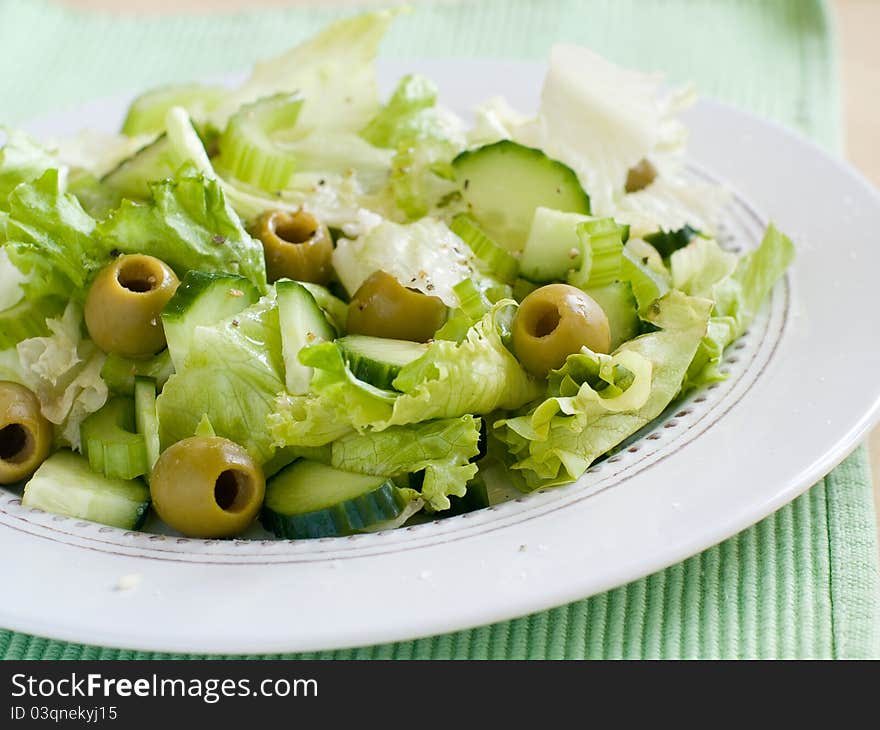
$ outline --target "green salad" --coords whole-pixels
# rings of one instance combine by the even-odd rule
[[[691,91],[668,92],[655,77],[619,68],[581,47],[553,47],[537,113],[524,115],[498,96],[477,107],[469,123],[438,103],[437,86],[424,76],[406,75],[383,101],[373,71],[379,43],[398,11],[378,11],[342,20],[278,58],[260,63],[239,88],[187,83],[150,90],[132,102],[119,134],[89,133],[42,143],[9,128],[0,155],[0,482],[23,491],[24,506],[135,530],[151,511],[182,535],[214,538],[244,534],[257,522],[282,539],[330,537],[395,527],[428,514],[433,519],[488,506],[500,497],[485,475],[503,470],[504,483],[526,492],[572,482],[685,395],[722,378],[723,351],[744,332],[795,255],[791,241],[771,224],[758,248],[738,257],[715,240],[728,196],[720,186],[691,179],[683,164],[687,132],[676,115],[694,100]]]

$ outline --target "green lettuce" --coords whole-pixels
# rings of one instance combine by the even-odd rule
[[[408,75],[403,78],[388,102],[361,132],[362,136],[376,146],[395,150],[389,184],[389,192],[396,205],[410,221],[423,217],[458,190],[451,161],[465,146],[464,135],[457,120],[436,107],[437,89],[432,81],[417,75]]]
[[[60,167],[55,155],[23,132],[8,128],[0,128],[0,132],[5,132],[6,142],[0,149],[0,210],[7,210],[7,197],[18,184],[31,182],[42,176],[47,170]]]
[[[65,192],[59,171],[51,168],[35,181],[19,185],[9,196],[9,217],[6,224],[7,242],[5,248],[9,258],[27,278],[21,285],[27,299],[50,295],[56,295],[84,300],[86,287],[91,275],[109,260],[110,246],[95,235],[95,221],[83,209],[76,197]]]
[[[389,427],[440,419],[460,417],[468,414],[483,415],[499,410],[512,410],[538,398],[543,392],[542,386],[524,371],[516,359],[503,344],[501,332],[507,324],[510,309],[517,305],[509,299],[495,305],[469,332],[461,344],[451,341],[434,341],[422,357],[403,368],[393,383],[395,391],[384,391],[358,380],[352,375],[335,343],[326,343],[302,349],[300,362],[314,368],[310,395],[297,397],[285,396],[278,399],[275,412],[269,418],[270,430],[278,446],[292,445],[319,446],[352,431],[383,430]]]
[[[464,496],[468,482],[477,473],[477,466],[469,461],[478,454],[480,419],[467,415],[456,418],[443,419],[406,426],[395,426],[380,432],[350,433],[334,441],[331,448],[331,465],[343,470],[380,476],[399,476],[424,471],[424,479],[421,489],[421,496],[432,510],[442,510],[450,508],[449,495]]]
[[[528,490],[565,483],[579,478],[592,462],[657,417],[679,393],[684,376],[705,333],[712,302],[673,291],[653,304],[644,316],[660,330],[625,342],[604,365],[606,372],[618,365],[633,373],[633,380],[623,392],[605,399],[590,383],[591,378],[585,378],[574,395],[564,396],[565,369],[551,381],[551,388],[561,391],[519,416],[500,420],[494,424],[494,437],[518,487]],[[603,380],[607,384],[611,376],[607,375]],[[577,358],[572,363],[582,364]]]
[[[209,118],[219,128],[223,128],[228,117],[244,104],[279,93],[299,91],[305,100],[297,124],[305,130],[359,131],[375,114],[379,107],[374,61],[380,44],[393,19],[401,10],[372,11],[332,23],[317,35],[276,58],[257,64],[250,77],[240,88],[229,93]]]
[[[60,318],[47,320],[50,335],[23,340],[16,347],[24,384],[34,392],[40,402],[43,415],[57,427],[61,443],[76,448],[80,448],[80,425],[87,416],[101,408],[107,400],[108,389],[100,374],[106,357],[92,341],[82,337],[82,308],[71,301]]]
[[[276,398],[284,389],[283,379],[284,375],[277,309],[272,299],[266,297],[242,312],[213,326],[203,326],[196,329],[188,356],[181,370],[170,377],[157,400],[161,442],[164,448],[194,434],[202,419],[206,416],[216,433],[241,445],[260,463],[268,462],[276,451],[266,428],[267,417],[273,409]]]
[[[127,200],[98,226],[97,234],[107,247],[125,253],[146,253],[166,261],[181,278],[189,270],[236,273],[245,276],[265,292],[267,286],[262,245],[248,234],[235,212],[228,204],[219,182],[186,166],[175,178],[151,183],[151,202],[143,204]]]
[[[726,347],[743,334],[754,319],[775,283],[780,279],[794,259],[795,252],[793,242],[770,223],[759,247],[739,257],[722,250],[715,241],[697,238],[671,256],[670,261],[674,285],[688,294],[713,299],[715,303],[705,336],[688,371],[684,387],[687,390],[726,378],[718,367]]]

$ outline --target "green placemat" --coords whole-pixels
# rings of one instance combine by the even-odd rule
[[[880,657],[877,542],[866,452],[862,448],[802,497],[749,530],[681,564],[611,592],[533,616],[455,634],[369,648],[296,656],[350,658]],[[398,20],[383,48],[384,55],[408,57],[489,56],[544,58],[552,42],[563,40],[586,44],[617,62],[667,72],[673,81],[694,80],[702,93],[721,98],[799,129],[832,150],[840,148],[839,102],[829,11],[820,0],[717,0],[708,3],[685,0],[488,0],[419,4],[415,12]],[[139,17],[74,12],[41,0],[0,0],[1,123],[60,110],[97,96],[136,91],[148,85],[239,70],[294,43],[350,9],[287,9],[207,16]],[[0,630],[0,656],[7,658],[168,658],[164,655],[85,647]],[[3,590],[27,590],[26,586],[5,586]]]

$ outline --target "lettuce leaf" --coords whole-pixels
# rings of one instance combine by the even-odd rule
[[[164,448],[194,434],[202,419],[206,416],[216,433],[241,445],[261,464],[270,460],[275,450],[266,428],[268,414],[273,410],[276,397],[284,390],[280,337],[277,309],[271,299],[266,297],[242,312],[213,326],[204,326],[196,329],[191,348],[183,367],[168,380],[157,400],[161,442]]]
[[[25,295],[29,300],[50,294],[84,301],[86,287],[91,275],[109,260],[110,246],[95,236],[95,221],[85,212],[77,199],[64,191],[59,170],[50,169],[34,182],[20,184],[9,196],[9,217],[6,224],[8,241],[5,246],[9,258],[27,278],[21,285]]]
[[[450,508],[449,495],[463,496],[467,488],[467,483],[477,472],[477,465],[469,462],[477,455],[480,430],[480,419],[467,415],[457,418],[444,419],[406,426],[391,427],[381,432],[350,433],[333,442],[331,449],[331,465],[343,470],[380,476],[397,476],[425,471],[420,495],[433,510],[442,510]]]
[[[498,410],[513,410],[541,396],[544,388],[523,370],[516,359],[504,346],[501,335],[511,308],[517,305],[512,300],[505,300],[495,305],[469,332],[460,344],[450,341],[434,341],[422,357],[403,368],[393,384],[397,391],[383,391],[353,377],[335,343],[325,343],[305,349],[299,355],[302,363],[314,368],[310,395],[297,397],[281,396],[269,420],[269,429],[278,445],[320,446],[351,431],[381,431],[389,427],[468,415],[485,415]]]
[[[299,91],[305,99],[297,124],[305,130],[319,129],[327,131],[359,131],[375,114],[379,107],[374,61],[381,41],[399,10],[381,10],[343,19],[328,26],[317,35],[276,58],[257,64],[248,80],[238,89],[230,93],[208,118],[219,128],[223,128],[228,117],[244,104],[282,92]]]
[[[31,182],[42,176],[47,170],[61,167],[57,158],[51,151],[38,143],[28,135],[18,130],[0,127],[0,131],[6,134],[6,142],[0,149],[0,210],[7,210],[7,197],[18,184]]]
[[[671,256],[670,261],[674,285],[687,294],[708,297],[715,303],[705,336],[688,371],[684,386],[686,390],[708,383],[720,381],[725,377],[718,369],[725,348],[745,331],[754,319],[766,297],[794,259],[795,252],[793,242],[770,223],[758,248],[739,257],[723,251],[715,241],[697,238]]]
[[[46,320],[51,335],[23,340],[16,348],[25,385],[33,391],[40,402],[43,415],[59,428],[59,436],[62,443],[78,449],[80,445],[80,425],[87,416],[101,408],[107,400],[108,389],[100,374],[106,357],[94,343],[82,337],[82,309],[75,303],[70,301],[61,318]]]
[[[499,442],[501,455],[510,468],[517,487],[527,491],[568,482],[579,478],[593,461],[657,417],[679,392],[684,376],[705,333],[712,302],[672,291],[652,305],[645,317],[660,330],[625,342],[614,354],[606,367],[621,365],[634,374],[634,380],[622,394],[605,399],[585,379],[574,396],[554,395],[517,417],[500,420],[494,424],[494,437]]]
[[[265,292],[267,285],[262,245],[247,233],[236,214],[228,204],[218,181],[186,166],[175,178],[151,183],[151,202],[143,204],[127,200],[98,226],[98,235],[107,248],[126,253],[146,253],[165,260],[181,278],[189,270],[236,273],[245,276]]]
[[[462,122],[455,116],[436,106],[437,89],[432,81],[417,75],[408,75],[401,80],[388,102],[361,132],[362,136],[374,146],[395,149],[390,180],[389,191],[396,205],[408,219],[413,220],[423,217],[457,190],[451,160],[466,146]]]
[[[403,285],[440,298],[449,306],[457,306],[458,299],[453,289],[455,285],[473,274],[472,254],[465,244],[443,223],[430,217],[410,224],[400,224],[385,220],[355,240],[340,238],[333,255],[333,265],[338,277],[349,294],[353,295],[364,281],[377,270],[383,270],[396,278]]]
[[[667,167],[674,167],[684,148],[686,129],[673,116],[690,102],[690,94],[662,95],[660,77],[617,67],[591,51],[574,45],[560,44],[552,48],[537,119],[513,129],[513,137],[518,141],[540,147],[548,156],[566,163],[577,173],[590,197],[593,214],[600,217],[615,215],[615,203],[623,194],[628,171],[646,157],[664,174]]]

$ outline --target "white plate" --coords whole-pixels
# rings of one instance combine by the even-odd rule
[[[392,532],[317,541],[207,541],[134,533],[23,509],[15,494],[0,491],[0,582],[5,588],[0,608],[1,626],[67,640],[138,649],[202,652],[272,652],[350,647],[436,634],[520,616],[610,589],[686,558],[751,525],[799,495],[852,450],[880,412],[880,350],[877,346],[877,273],[880,269],[880,197],[857,173],[786,130],[723,105],[704,101],[687,115],[694,163],[741,193],[731,207],[724,238],[729,246],[754,247],[770,217],[797,242],[798,259],[759,319],[728,357],[729,379],[676,408],[622,453],[594,468],[577,484],[532,495],[480,512]],[[385,86],[410,69],[424,72],[439,81],[446,103],[461,111],[494,94],[503,93],[519,108],[534,108],[543,70],[538,64],[461,60],[385,64],[381,73]],[[93,103],[29,128],[42,133],[68,132],[82,126],[113,128],[124,110],[125,99]],[[119,591],[121,576],[139,576],[135,586]]]

